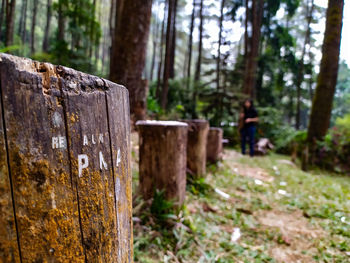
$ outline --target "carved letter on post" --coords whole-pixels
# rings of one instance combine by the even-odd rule
[[[187,124],[182,122],[168,121],[138,121],[136,124],[139,130],[140,142],[140,152],[139,169],[140,188],[145,200],[152,198],[156,189],[165,191],[165,195],[167,199],[174,200],[181,206],[185,198],[186,184],[186,156],[187,134]]]
[[[193,176],[197,178],[205,175],[206,171],[206,152],[207,138],[209,129],[209,125],[208,121],[204,120],[186,120],[186,123],[189,125],[188,130],[187,158],[187,167],[191,172]]]
[[[125,88],[103,79],[60,66],[37,62],[0,53],[0,106],[0,226],[0,258],[10,262],[132,262],[131,186],[129,133],[130,133],[128,93]]]

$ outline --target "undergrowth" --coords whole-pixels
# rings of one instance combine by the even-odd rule
[[[176,209],[172,202],[164,200],[163,192],[156,192],[152,202],[145,202],[139,197],[135,197],[134,204],[134,258],[135,262],[242,262],[350,262],[350,178],[317,170],[310,173],[306,173],[285,161],[286,157],[274,154],[258,158],[240,157],[231,150],[226,150],[225,161],[217,165],[208,167],[208,173],[204,178],[196,179],[189,177],[187,186],[186,201],[182,207]],[[254,177],[240,176],[232,164],[242,167],[248,167],[260,169],[274,179],[271,181],[258,180]],[[240,236],[238,240],[233,240],[233,234],[239,229]],[[134,185],[138,184],[137,171],[134,171]],[[229,195],[227,199],[215,191],[219,190]],[[279,226],[277,222],[287,220],[283,226]],[[265,223],[266,219],[272,220],[271,225]]]

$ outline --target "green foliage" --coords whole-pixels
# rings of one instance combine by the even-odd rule
[[[91,56],[92,49],[98,45],[102,34],[99,22],[95,16],[95,10],[96,8],[90,0],[84,0],[74,1],[60,0],[53,3],[53,11],[57,16],[61,15],[66,24],[61,25],[66,30],[64,31],[65,39],[58,39],[58,33],[51,40],[51,44],[49,54],[41,53],[41,52],[32,55],[33,58],[67,66],[83,71],[96,74],[96,70],[93,62]]]
[[[213,191],[213,189],[210,185],[206,183],[204,178],[203,177],[197,178],[192,177],[194,176],[188,175],[187,176],[187,182],[186,187],[188,191],[195,195],[199,195],[204,196]]]
[[[337,82],[336,91],[334,99],[334,103],[333,107],[331,123],[333,126],[335,123],[336,119],[344,116],[350,113],[350,106],[349,108],[350,102],[350,70],[346,63],[342,60],[339,65],[338,77]]]
[[[175,202],[166,200],[165,196],[164,191],[162,191],[156,190],[154,194],[153,200],[150,209],[151,214],[156,218],[159,223],[164,223],[167,219],[176,217],[175,216],[174,203]]]
[[[268,138],[279,147],[279,145],[284,145],[284,140],[292,136],[296,131],[287,124],[284,124],[284,118],[280,110],[276,108],[272,107],[259,107],[257,108],[259,115],[258,133],[260,137],[264,137]]]

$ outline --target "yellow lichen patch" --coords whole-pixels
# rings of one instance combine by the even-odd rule
[[[78,185],[80,208],[81,219],[84,238],[84,244],[88,261],[91,260],[102,262],[116,262],[116,240],[117,236],[116,231],[116,222],[113,186],[113,180],[108,172],[101,174],[102,172],[85,169],[82,176],[78,179],[79,181]]]
[[[74,123],[78,121],[79,119],[79,118],[78,114],[72,113],[71,112],[70,117],[69,119],[71,123]]]
[[[77,211],[77,203],[74,197],[69,178],[71,176],[63,170],[52,167],[47,160],[42,160],[32,161],[34,156],[22,154],[13,148],[10,153],[10,163],[14,185],[14,192],[17,214],[18,229],[20,237],[21,251],[24,262],[83,262],[84,260],[79,227],[79,219],[75,211]]]
[[[0,137],[0,258],[5,262],[19,262],[19,256],[15,226],[14,213],[13,209],[11,191],[6,159],[5,158],[6,156],[4,148]]]

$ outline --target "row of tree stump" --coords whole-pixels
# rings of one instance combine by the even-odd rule
[[[205,120],[186,120],[182,122],[174,121],[146,121],[139,121],[136,123],[139,133],[139,171],[140,189],[145,200],[147,200],[153,197],[155,190],[164,190],[166,199],[175,201],[179,206],[185,201],[186,184],[186,177],[187,173],[197,179],[205,175],[207,162],[216,162],[221,158],[223,133],[222,129],[218,128],[209,128],[209,123]]]
[[[88,75],[65,67],[30,60],[0,53],[0,262],[132,262],[133,255],[131,174],[130,169],[130,120],[128,94],[126,88],[95,76]],[[221,152],[222,131],[217,129],[209,129],[208,121],[200,120],[180,122],[167,122],[145,121],[137,123],[140,130],[140,180],[145,198],[152,198],[155,188],[165,189],[167,197],[182,203],[185,197],[186,171],[197,177],[205,175],[206,159],[216,162]]]

